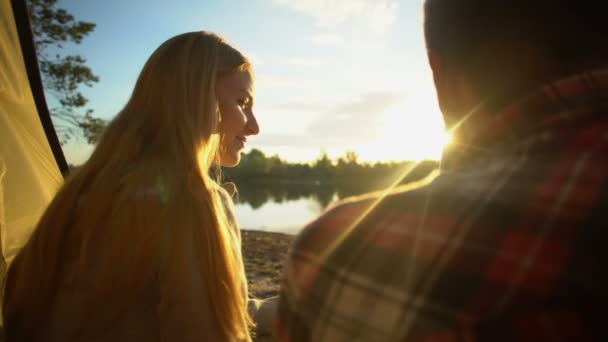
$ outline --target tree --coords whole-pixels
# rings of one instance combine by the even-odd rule
[[[82,56],[75,54],[67,54],[63,52],[64,44],[78,44],[96,28],[94,23],[78,21],[68,12],[64,9],[56,7],[57,0],[27,0],[29,13],[41,71],[45,92],[55,98],[58,105],[50,108],[56,130],[63,144],[72,138],[82,136],[90,143],[97,142],[106,125],[105,120],[92,116],[93,110],[86,107],[88,100],[79,90],[81,84],[90,87],[99,80],[98,78],[86,64],[86,59]]]
[[[320,180],[327,181],[332,177],[333,164],[331,160],[325,151],[322,151],[319,158],[313,162],[313,169]]]

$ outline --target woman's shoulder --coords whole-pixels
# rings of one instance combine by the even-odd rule
[[[221,196],[227,200],[233,201],[232,200],[232,199],[237,192],[236,186],[235,184],[231,182],[226,182],[228,183],[224,183],[218,184],[217,189]]]
[[[238,239],[240,240],[240,233],[238,225],[236,220],[235,209],[234,205],[233,196],[236,192],[236,186],[232,183],[225,183],[223,184],[218,184],[216,187],[216,191],[220,199],[229,224],[235,234],[236,233]]]
[[[214,187],[225,209],[229,211],[234,211],[234,204],[233,197],[236,192],[236,186],[232,183],[224,183],[222,184],[218,184]]]

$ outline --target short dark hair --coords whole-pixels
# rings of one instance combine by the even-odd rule
[[[427,0],[425,4],[425,38],[428,49],[434,50],[449,63],[462,69],[473,85],[482,95],[500,83],[508,82],[516,77],[526,77],[539,82],[544,82],[584,68],[605,64],[608,59],[608,16],[604,10],[604,1],[587,0]]]

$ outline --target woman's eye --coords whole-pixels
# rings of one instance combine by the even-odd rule
[[[239,106],[242,110],[246,109],[248,107],[249,101],[246,100],[248,99],[239,99],[237,102]]]

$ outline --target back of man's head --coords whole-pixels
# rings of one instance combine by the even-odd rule
[[[513,93],[515,88],[528,87],[588,68],[605,64],[608,59],[608,16],[604,9],[604,1],[589,0],[427,0],[425,6],[425,36],[428,49],[433,51],[452,67],[459,68],[468,79],[475,90],[482,96],[501,95],[501,91]]]

